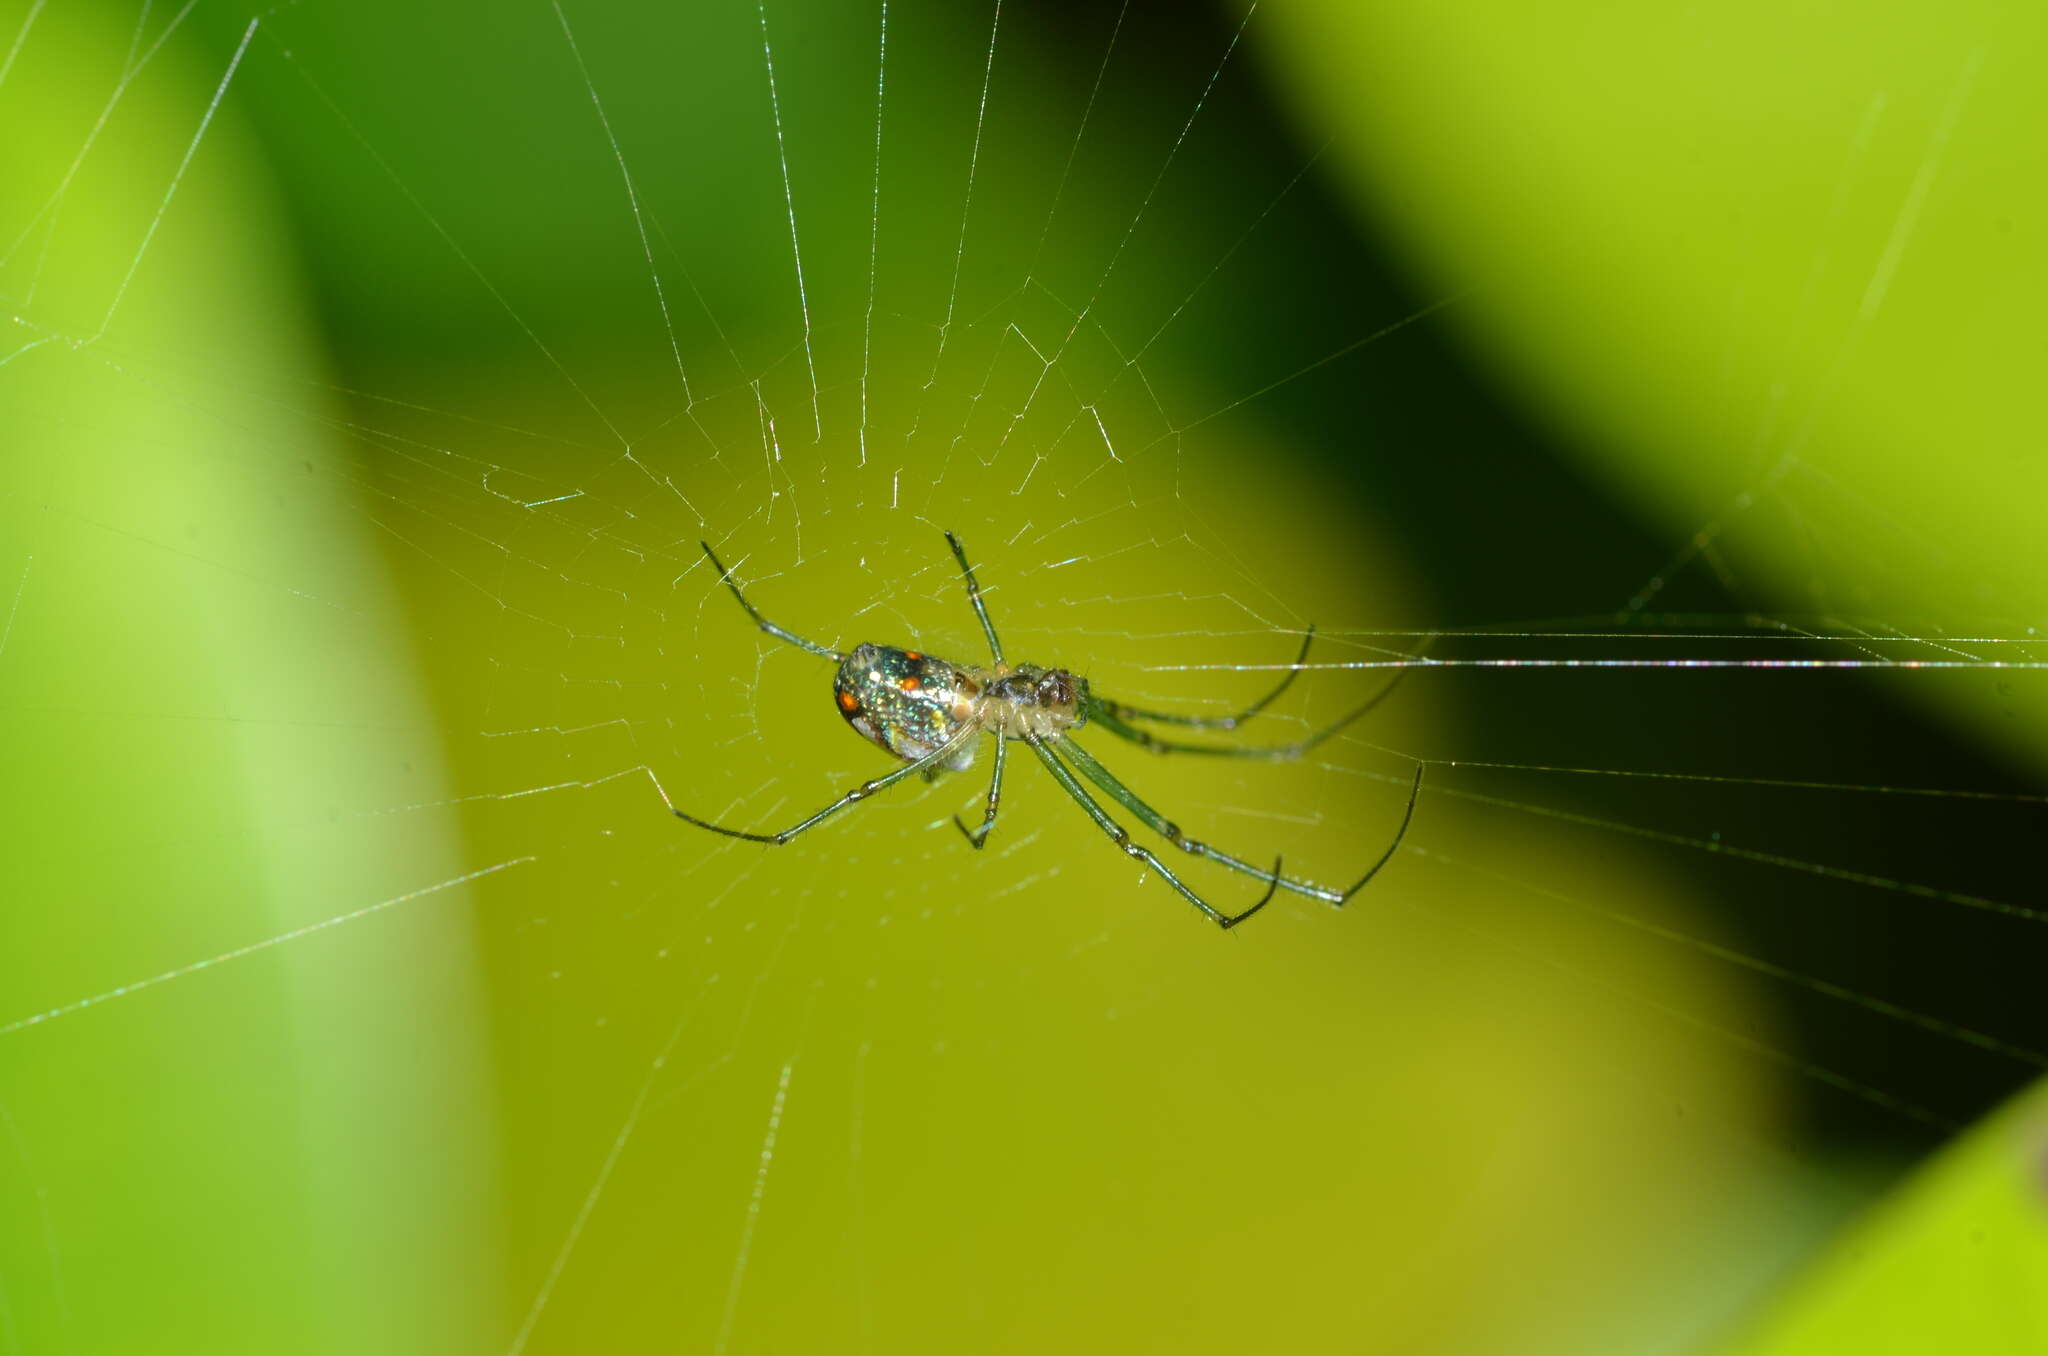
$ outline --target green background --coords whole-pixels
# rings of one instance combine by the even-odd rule
[[[306,5],[264,16],[186,170],[179,170],[250,15],[200,7],[152,54],[169,14],[7,7],[0,386],[0,687],[10,845],[0,983],[0,1351],[930,1350],[1849,1351],[2040,1347],[2041,1116],[2018,1104],[1909,1181],[1916,1163],[2039,1071],[2038,770],[2048,712],[2031,669],[2044,601],[2036,424],[2043,216],[2041,20],[2020,9],[1739,7],[1659,18],[1572,6],[1316,6],[1235,13],[1070,8],[992,11],[891,7],[879,190],[873,137],[879,15],[836,4],[567,10],[456,6]],[[1409,848],[1342,914],[1286,899],[1228,938],[1132,868],[1020,759],[989,851],[967,854],[944,820],[982,795],[977,775],[901,793],[773,854],[684,830],[660,800],[751,826],[786,823],[880,768],[826,707],[821,665],[752,633],[696,553],[709,536],[773,618],[831,645],[889,641],[971,660],[979,643],[938,532],[964,536],[1012,654],[1075,666],[1117,696],[1218,715],[1257,694],[1314,621],[1325,664],[1437,658],[1967,658],[1959,670],[1424,671],[1369,721],[1296,766],[1147,760],[1098,735],[1088,745],[1192,831],[1323,880],[1347,880],[1390,839],[1415,759],[1430,767]],[[1377,671],[1314,671],[1272,719],[1275,740],[1348,709]],[[1227,908],[1251,882],[1190,871]]]

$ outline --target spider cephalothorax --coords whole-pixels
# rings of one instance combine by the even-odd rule
[[[995,736],[994,763],[984,818],[975,830],[954,816],[972,846],[980,849],[996,822],[1008,741],[1024,741],[1059,784],[1123,852],[1154,870],[1212,921],[1227,929],[1260,911],[1279,888],[1340,905],[1365,885],[1396,852],[1414,810],[1423,772],[1419,763],[1394,842],[1355,884],[1341,891],[1286,877],[1278,859],[1270,871],[1189,837],[1122,783],[1069,736],[1091,720],[1109,733],[1156,753],[1177,752],[1268,760],[1296,758],[1368,712],[1393,689],[1391,682],[1355,710],[1297,744],[1247,748],[1189,743],[1156,735],[1135,722],[1232,731],[1285,692],[1305,658],[1315,630],[1309,627],[1296,662],[1277,686],[1245,710],[1225,717],[1196,717],[1136,708],[1093,696],[1086,680],[1066,669],[1007,663],[963,549],[950,531],[947,535],[994,661],[987,667],[961,665],[918,651],[864,643],[843,654],[792,633],[761,616],[706,543],[703,551],[743,609],[765,633],[838,664],[834,701],[853,729],[906,764],[849,791],[834,803],[780,833],[734,830],[671,808],[679,819],[720,834],[779,846],[841,810],[911,775],[963,770],[971,764],[981,733]],[[1254,905],[1236,914],[1223,914],[1184,883],[1150,850],[1135,842],[1075,778],[1075,771],[1179,849],[1266,882],[1266,891]]]
[[[1049,738],[1086,724],[1089,693],[1086,679],[1063,669],[1021,664],[1006,672],[998,665],[988,686],[988,705],[992,708],[983,715],[984,728],[1021,740],[1026,732]]]

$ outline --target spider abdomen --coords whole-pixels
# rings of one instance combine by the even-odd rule
[[[864,643],[853,650],[840,665],[834,680],[836,705],[853,730],[900,759],[911,762],[937,751],[979,716],[980,685],[968,669],[920,652]],[[974,746],[969,740],[945,766],[960,771],[971,764]]]

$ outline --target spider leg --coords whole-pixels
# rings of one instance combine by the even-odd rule
[[[1108,732],[1158,754],[1184,753],[1265,761],[1287,761],[1301,756],[1372,711],[1392,693],[1412,669],[1404,665],[1380,690],[1354,709],[1301,741],[1282,745],[1239,747],[1199,744],[1161,738],[1128,722],[1125,707],[1091,694],[1083,707],[1087,718]],[[1129,713],[1144,717],[1146,712]]]
[[[1109,701],[1103,703],[1104,707],[1119,720],[1140,719],[1192,728],[1233,730],[1253,717],[1281,696],[1299,675],[1315,635],[1315,627],[1312,622],[1306,629],[1297,657],[1279,683],[1262,697],[1235,715],[1220,717],[1201,717],[1143,709]]]
[[[946,539],[961,567],[969,595],[970,601],[983,629],[995,663],[1000,666],[1005,662],[1002,648],[983,602],[978,583],[960,542],[951,531],[945,531]]]
[[[863,783],[849,791],[839,799],[788,829],[773,833],[761,833],[728,828],[694,816],[670,805],[673,814],[687,823],[726,836],[773,845],[783,844],[854,803],[864,800],[894,784],[937,765],[956,753],[964,738],[978,731],[978,727],[969,724],[961,733],[928,754],[885,775]]]
[[[1233,927],[1254,915],[1271,900],[1283,878],[1280,871],[1281,864],[1277,859],[1265,892],[1252,906],[1237,914],[1225,914],[1211,905],[1182,881],[1151,851],[1133,841],[1128,832],[1103,809],[1051,751],[1046,741],[1035,735],[1028,734],[1023,737],[1054,778],[1124,853],[1145,863],[1208,918],[1224,929]]]
[[[740,605],[762,631],[816,655],[840,662],[845,659],[845,655],[805,639],[766,619],[748,602],[739,586],[731,577],[730,570],[722,564],[708,543],[700,541],[700,546],[719,575],[720,581],[728,587]]]
[[[1147,804],[1070,738],[1063,738],[1060,744],[1060,753],[1087,778],[1175,846],[1192,855],[1199,856],[1258,879],[1269,881],[1273,886],[1341,906],[1377,874],[1398,849],[1411,821],[1425,765],[1418,763],[1401,823],[1391,843],[1359,880],[1343,891],[1302,882],[1267,871],[1256,865],[1186,836],[1176,824]]]
[[[982,848],[995,823],[1000,799],[1006,752],[1006,740],[999,736],[996,740],[992,776],[987,799],[985,816],[978,829],[970,830],[957,813],[952,819],[976,850]]]

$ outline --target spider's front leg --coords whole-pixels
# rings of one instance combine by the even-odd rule
[[[1186,884],[1151,851],[1131,839],[1130,833],[1114,820],[1086,791],[1052,751],[1054,742],[1026,733],[1025,740],[1053,777],[1122,852],[1146,865],[1213,922],[1227,930],[1255,915],[1270,902],[1283,880],[1282,864],[1277,858],[1266,889],[1255,903],[1238,914],[1227,914],[1216,908]]]
[[[691,815],[670,803],[669,808],[674,815],[685,822],[721,835],[776,846],[781,845],[852,805],[868,799],[892,785],[916,774],[934,772],[948,759],[956,755],[969,735],[964,731],[929,753],[895,770],[857,786],[832,803],[787,829],[770,833],[735,829]]]

